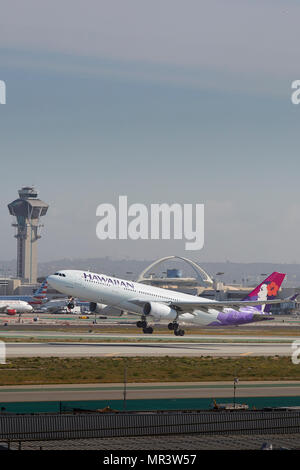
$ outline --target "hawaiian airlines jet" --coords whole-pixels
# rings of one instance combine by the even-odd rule
[[[275,303],[282,303],[282,299],[275,299],[285,274],[274,272],[241,301],[216,301],[191,295],[108,276],[107,275],[75,270],[63,270],[47,277],[48,281],[51,286],[62,293],[89,301],[91,309],[106,312],[107,308],[113,307],[121,312],[126,311],[139,315],[142,319],[137,322],[137,327],[142,328],[144,333],[152,333],[154,328],[148,325],[148,320],[164,320],[169,322],[168,327],[177,336],[184,336],[184,330],[179,328],[179,322],[184,321],[205,326],[212,326],[237,325],[271,319],[271,305]]]

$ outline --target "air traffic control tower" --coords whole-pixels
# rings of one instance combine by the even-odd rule
[[[7,206],[11,215],[16,218],[15,223],[11,224],[16,227],[17,249],[17,277],[21,279],[24,283],[35,284],[37,281],[37,242],[40,237],[40,231],[43,226],[40,222],[40,218],[46,214],[49,206],[38,198],[38,192],[32,187],[24,187],[18,191],[20,197]]]

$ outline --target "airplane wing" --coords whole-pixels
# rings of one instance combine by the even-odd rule
[[[242,307],[249,306],[255,306],[267,304],[275,304],[282,303],[282,299],[275,299],[277,300],[251,301],[236,301],[238,300],[230,301],[219,301],[207,302],[203,301],[189,302],[182,301],[169,304],[171,308],[182,311],[191,310],[198,310],[196,309],[204,310],[208,312],[211,309],[215,309],[222,310],[225,308],[230,308],[238,310]]]
[[[244,301],[214,301],[210,302],[200,301],[189,301],[167,302],[156,301],[156,303],[168,305],[170,307],[180,312],[192,312],[195,310],[200,310],[208,312],[212,309],[216,309],[220,311],[226,308],[230,308],[238,310],[242,307],[249,306],[253,306],[269,304],[277,304],[285,302],[283,299],[274,299],[276,300]],[[150,302],[135,299],[131,301],[131,302],[142,307]]]
[[[54,313],[59,313],[59,311],[64,307],[55,306],[57,307],[50,307],[46,309],[46,312],[49,313],[56,314]]]

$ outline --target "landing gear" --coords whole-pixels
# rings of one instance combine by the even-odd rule
[[[136,325],[138,328],[142,328],[144,334],[152,334],[153,332],[153,328],[147,324],[146,320],[136,321]]]
[[[177,330],[179,326],[177,322],[176,321],[172,323],[169,323],[168,325],[168,329],[172,331],[173,331]]]
[[[183,329],[179,329],[179,325],[176,321],[172,323],[169,323],[168,325],[168,329],[172,331],[174,331],[174,335],[177,336],[184,336],[185,332]]]
[[[183,329],[177,329],[175,330],[174,331],[174,335],[177,336],[184,336],[185,332]]]
[[[146,334],[152,334],[153,332],[153,328],[151,327],[145,327],[147,328],[143,328],[143,333]]]

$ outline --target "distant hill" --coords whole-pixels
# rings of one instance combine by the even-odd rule
[[[262,273],[268,274],[274,271],[279,271],[287,274],[287,278],[285,285],[291,287],[296,287],[300,286],[300,264],[254,263],[215,262],[201,262],[194,260],[214,278],[218,272],[225,273],[218,277],[224,282],[230,284],[236,283],[237,284],[252,285],[263,279]],[[69,258],[39,263],[38,270],[38,276],[44,277],[60,269],[78,269],[87,270],[104,273],[130,279],[136,279],[142,270],[154,261],[152,260],[115,260],[108,257],[103,258],[89,258],[85,259],[77,258],[69,259]],[[0,276],[15,276],[16,270],[16,260],[0,262]],[[166,270],[166,266],[171,268],[172,261],[166,263],[163,267],[155,268],[159,272]],[[184,263],[181,267],[184,268]]]
[[[213,262],[201,262],[197,262],[203,269],[207,271],[212,278],[216,277],[216,273],[225,273],[220,278],[223,282],[232,284],[232,283],[248,285],[256,284],[264,277],[260,274],[268,274],[274,271],[283,272],[287,274],[287,279],[284,284],[291,287],[300,285],[300,264],[253,263]],[[39,264],[39,276],[45,276],[59,269],[88,269],[95,272],[103,272],[108,274],[126,278],[136,279],[143,269],[153,262],[153,260],[114,260],[107,257],[105,258],[71,259],[65,259]],[[157,267],[157,270],[161,272],[165,269]],[[170,260],[169,264],[174,263]],[[167,261],[164,266],[168,265]]]

